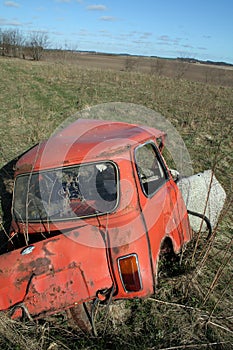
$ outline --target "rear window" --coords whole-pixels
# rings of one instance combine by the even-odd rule
[[[112,162],[101,162],[97,163],[84,164],[71,167],[66,167],[22,175],[17,176],[15,183],[13,209],[13,213],[16,221],[49,221],[69,219],[96,215],[110,212],[114,210],[117,205],[118,199],[118,173],[116,165]]]

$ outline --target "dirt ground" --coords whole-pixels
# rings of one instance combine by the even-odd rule
[[[133,71],[150,74],[155,74],[173,78],[184,79],[206,83],[227,86],[233,86],[233,66],[222,66],[198,63],[191,63],[174,59],[164,59],[153,57],[127,56],[125,55],[113,55],[90,53],[86,53],[63,51],[54,51],[52,52],[47,52],[45,58],[47,60],[52,60],[66,63],[75,64],[86,69],[105,69],[117,71]]]

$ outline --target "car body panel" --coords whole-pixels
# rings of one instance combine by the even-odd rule
[[[106,246],[101,233],[98,229],[90,225],[85,225],[69,232],[68,234],[62,234],[34,244],[26,248],[28,252],[23,248],[4,254],[0,256],[1,275],[0,298],[0,309],[4,310],[23,302],[28,308],[31,315],[38,315],[49,311],[49,313],[70,307],[77,302],[81,302],[95,298],[96,291],[111,288],[113,283],[109,271],[108,262],[106,258]],[[86,244],[84,245],[82,241],[83,236]]]

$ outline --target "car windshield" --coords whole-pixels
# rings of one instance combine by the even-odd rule
[[[70,219],[78,217],[83,217],[96,215],[113,211],[117,204],[118,199],[117,186],[118,188],[117,173],[117,168],[115,164],[111,162],[103,162],[99,163],[92,163],[32,173],[18,176],[15,182],[13,212],[16,221],[45,221]]]

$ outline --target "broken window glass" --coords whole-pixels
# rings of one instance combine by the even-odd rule
[[[103,162],[99,163],[92,163],[79,165],[70,167],[66,167],[22,175],[20,175],[16,178],[14,194],[13,212],[17,221],[36,221],[59,220],[88,216],[110,212],[114,210],[117,204],[118,196],[117,189],[118,185],[117,176],[117,168],[115,164],[111,162]]]

